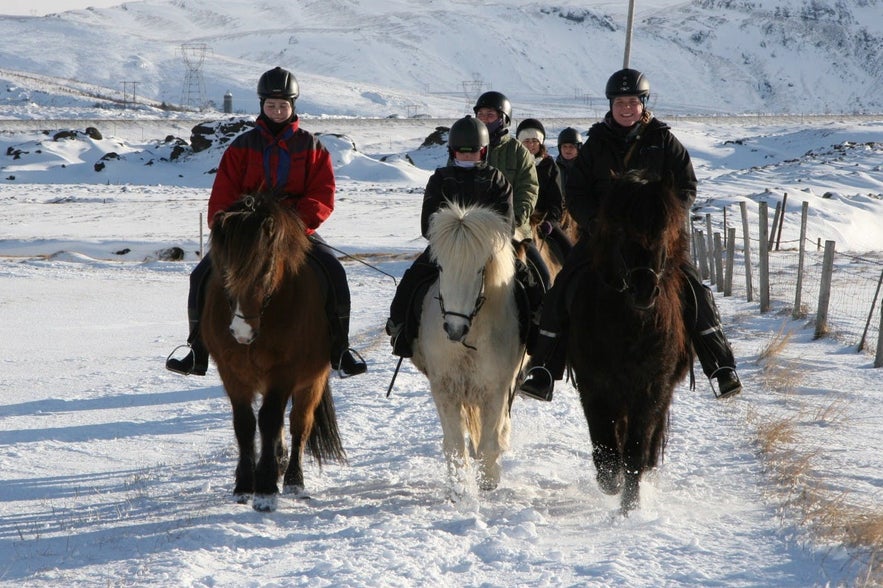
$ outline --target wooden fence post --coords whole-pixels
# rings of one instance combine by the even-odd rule
[[[784,193],[781,205],[781,213],[779,219],[777,230],[774,224],[774,228],[776,231],[776,243],[775,248],[778,252],[780,245],[781,235],[784,218],[786,211],[787,197],[787,193]]]
[[[762,200],[759,204],[759,228],[760,242],[759,246],[760,302],[760,312],[763,313],[768,311],[770,307],[769,270],[769,252],[767,239],[769,227],[768,222],[768,203]]]
[[[808,214],[808,202],[804,201],[802,205],[799,254],[794,304],[792,311],[792,318],[797,319],[803,315],[801,308],[802,300],[802,287],[804,268],[806,235]]]
[[[709,281],[711,284],[715,284],[717,280],[715,263],[714,262],[714,250],[711,213],[706,213],[706,244],[708,257],[709,271]]]
[[[742,222],[745,270],[746,290],[746,301],[750,303],[753,299],[752,284],[751,249],[749,227],[747,213],[747,206],[745,201],[739,202]]]
[[[700,275],[703,281],[708,279],[709,274],[708,261],[708,257],[705,244],[705,239],[702,231],[695,231],[696,238],[695,241],[696,243],[698,256]]]
[[[875,358],[874,367],[877,368],[883,367],[883,305],[881,305],[881,313],[880,324],[878,334],[878,339]]]
[[[827,331],[827,323],[828,309],[830,298],[835,248],[835,242],[830,240],[826,240],[825,244],[819,298],[814,337],[816,339],[822,337]]]
[[[723,266],[723,251],[721,235],[720,233],[714,233],[714,256],[717,280],[716,284],[718,293],[724,291]]]
[[[863,333],[857,348],[857,352],[861,352],[864,348],[867,332],[872,319],[874,310],[877,302],[883,281],[883,272],[881,272],[872,302],[867,321],[863,331]]]
[[[775,241],[775,229],[778,224],[781,211],[781,203],[777,202],[776,207],[774,212],[774,216],[771,228],[768,228],[769,232],[768,237],[768,246],[771,250]]]
[[[724,283],[724,296],[732,296],[732,284],[734,267],[735,245],[735,240],[736,228],[728,228],[727,231],[728,234],[726,250],[727,252],[726,271]]]

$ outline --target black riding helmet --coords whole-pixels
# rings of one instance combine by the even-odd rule
[[[495,91],[488,91],[479,96],[473,109],[476,114],[480,108],[491,108],[497,111],[500,115],[503,121],[503,126],[508,127],[511,122],[512,108],[509,99],[502,93]]]
[[[294,75],[289,71],[277,66],[277,67],[262,74],[259,80],[257,88],[257,93],[262,101],[269,98],[289,100],[293,105],[299,94],[299,85]]]
[[[557,143],[559,149],[564,144],[574,144],[577,148],[581,146],[583,142],[583,138],[577,129],[571,127],[567,127],[560,132],[558,136]]]
[[[623,69],[613,74],[608,80],[605,90],[606,96],[612,105],[613,100],[617,97],[622,96],[637,96],[645,107],[650,95],[650,85],[649,81],[643,73],[637,70],[631,69]]]
[[[468,115],[453,123],[448,136],[448,151],[452,158],[455,151],[466,152],[474,152],[484,150],[486,155],[486,147],[490,144],[489,135],[486,125],[479,120]]]

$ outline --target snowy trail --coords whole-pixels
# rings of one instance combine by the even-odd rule
[[[6,353],[0,444],[0,546],[0,582],[31,584],[242,585],[376,586],[552,585],[811,585],[819,581],[819,562],[786,537],[774,507],[764,502],[760,469],[744,425],[742,400],[716,402],[707,389],[677,391],[665,464],[645,482],[642,508],[626,520],[617,515],[618,500],[601,495],[595,484],[585,423],[575,391],[565,386],[550,405],[517,399],[513,409],[512,450],[505,456],[502,486],[490,493],[473,493],[457,504],[448,500],[438,421],[423,377],[406,363],[389,400],[384,395],[395,364],[380,329],[391,281],[361,266],[349,264],[358,310],[355,338],[369,359],[370,374],[332,383],[349,465],[305,469],[310,501],[282,498],[279,511],[267,516],[232,502],[230,494],[235,455],[228,405],[214,368],[205,379],[184,378],[162,371],[162,361],[183,327],[168,303],[185,299],[187,265],[157,262],[129,267],[98,262],[0,262],[3,290],[16,292],[15,298],[4,297],[3,341],[17,341]],[[400,273],[401,261],[379,266]]]

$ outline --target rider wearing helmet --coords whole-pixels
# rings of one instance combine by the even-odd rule
[[[208,223],[210,229],[216,213],[225,210],[246,194],[269,190],[277,194],[283,203],[294,208],[303,221],[312,244],[310,255],[323,269],[332,291],[326,306],[331,333],[331,365],[344,377],[366,372],[367,365],[349,346],[350,294],[344,269],[333,252],[315,232],[334,210],[335,179],[330,154],[312,134],[300,128],[294,106],[299,93],[299,86],[293,74],[279,66],[261,75],[257,88],[261,111],[252,129],[236,137],[224,152],[214,181],[208,206]],[[187,375],[205,375],[208,365],[208,353],[201,339],[200,322],[204,301],[204,287],[211,269],[210,255],[206,254],[191,274],[188,314],[190,320],[189,355],[179,359],[168,356],[166,369]]]
[[[540,336],[532,355],[531,368],[520,389],[525,395],[551,401],[554,380],[562,377],[566,354],[565,309],[558,301],[568,298],[561,295],[586,257],[586,243],[601,202],[610,192],[612,183],[611,172],[621,174],[634,169],[645,169],[661,177],[672,174],[687,212],[695,199],[697,182],[689,153],[672,133],[669,126],[654,117],[646,108],[650,95],[650,83],[641,71],[624,69],[613,74],[607,82],[606,93],[611,108],[603,121],[593,125],[572,169],[565,190],[568,210],[580,228],[581,235],[572,255],[544,300]],[[707,378],[717,378],[719,397],[733,396],[741,392],[741,384],[735,369],[735,358],[723,331],[713,296],[691,263],[681,268],[687,278],[683,297],[685,318],[694,348]]]
[[[528,118],[520,122],[516,130],[517,139],[525,146],[534,158],[539,184],[539,195],[531,223],[537,225],[537,233],[540,240],[547,244],[551,244],[553,253],[562,263],[571,250],[572,244],[560,227],[564,209],[564,201],[559,168],[547,150],[544,143],[546,134],[544,126],[538,119]]]
[[[495,91],[488,91],[479,96],[473,108],[476,117],[487,126],[490,140],[488,163],[502,172],[512,185],[514,193],[514,209],[519,239],[530,237],[529,219],[536,205],[539,188],[537,176],[532,156],[522,144],[509,135],[509,128],[512,118],[512,108],[509,99],[502,93]]]
[[[568,126],[559,133],[557,141],[557,145],[559,153],[556,159],[556,164],[559,166],[562,189],[562,193],[566,188],[570,170],[576,159],[579,149],[583,143],[583,138],[577,129]]]
[[[489,140],[488,130],[482,122],[470,116],[466,116],[453,124],[449,132],[448,141],[449,160],[448,165],[437,169],[428,180],[425,190],[421,215],[421,234],[428,238],[430,216],[450,201],[464,205],[481,204],[495,210],[512,224],[514,234],[513,197],[512,186],[501,172],[487,163]],[[418,332],[424,289],[438,278],[438,269],[432,261],[429,246],[404,274],[398,286],[390,307],[390,315],[386,327],[387,332],[392,338],[393,353],[402,357],[413,357],[413,341]]]

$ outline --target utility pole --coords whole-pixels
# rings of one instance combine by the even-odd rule
[[[629,0],[629,7],[627,25],[625,47],[623,65],[623,69],[629,69],[630,57],[631,41],[632,37],[634,22],[635,0]]]

